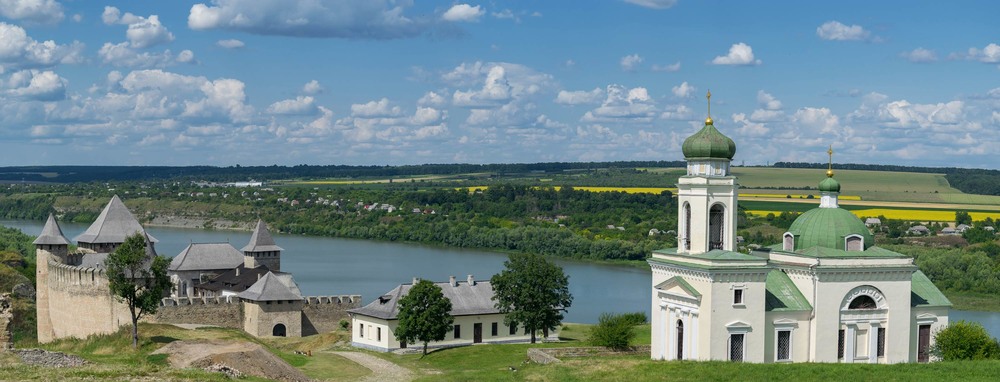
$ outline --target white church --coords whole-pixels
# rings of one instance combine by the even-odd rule
[[[800,215],[784,235],[781,243],[745,254],[737,252],[735,239],[738,196],[738,179],[730,174],[730,163],[736,151],[735,143],[716,129],[710,116],[702,129],[685,140],[682,150],[687,162],[687,174],[678,180],[678,247],[655,251],[648,261],[652,271],[652,335],[651,358],[658,360],[722,360],[763,363],[784,362],[899,363],[931,361],[929,350],[933,343],[933,334],[948,324],[949,301],[919,269],[910,257],[875,246],[873,236],[861,220],[838,205],[839,184],[830,168],[819,186],[821,197],[820,206]]]

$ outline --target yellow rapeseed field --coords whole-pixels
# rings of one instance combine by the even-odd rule
[[[573,186],[573,189],[577,190],[593,192],[614,192],[637,193],[643,193],[658,194],[664,191],[669,191],[676,194],[677,188],[634,187],[600,187],[578,186]],[[490,186],[474,186],[470,187],[464,187],[471,192],[482,191],[488,188]],[[560,190],[562,186],[554,186],[553,189]]]
[[[883,216],[889,219],[917,221],[931,221],[950,222],[955,220],[955,211],[943,210],[920,210],[900,209],[872,208],[870,209],[851,210],[852,213],[859,217],[872,217]],[[995,220],[1000,218],[1000,212],[995,213],[985,212],[969,212],[974,221],[979,221],[989,217]],[[747,212],[756,216],[765,216],[770,213],[780,215],[783,211],[752,210]]]
[[[740,193],[739,195],[742,199],[743,197],[750,198],[767,198],[788,199],[788,195],[793,199],[804,199],[809,197],[811,195],[805,194],[770,194],[748,193]],[[844,200],[862,200],[861,196],[853,195],[839,195],[837,199]],[[818,199],[821,197],[818,195],[812,195],[814,199]]]

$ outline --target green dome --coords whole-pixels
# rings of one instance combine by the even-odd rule
[[[708,119],[704,127],[699,131],[686,139],[682,146],[682,151],[685,157],[689,159],[698,158],[726,159],[732,159],[736,152],[736,146],[733,140],[719,132],[714,126],[710,118]]]
[[[840,192],[840,183],[831,177],[829,177],[820,182],[819,187],[819,191],[830,192]]]
[[[865,250],[874,244],[873,236],[863,222],[849,211],[839,208],[815,208],[804,213],[795,220],[788,231],[796,236],[794,249],[798,250],[814,247],[821,247],[845,250],[845,237],[855,234],[862,236]]]

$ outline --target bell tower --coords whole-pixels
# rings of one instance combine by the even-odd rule
[[[49,284],[49,262],[65,264],[67,261],[69,241],[64,236],[54,216],[50,214],[39,236],[33,241],[36,251],[36,301],[37,335],[39,343],[51,342],[54,338],[53,326],[50,313]]]
[[[687,162],[687,172],[678,181],[678,254],[700,254],[716,249],[730,251],[736,251],[735,233],[738,190],[737,178],[730,174],[730,165],[736,150],[734,141],[717,130],[710,114],[710,102],[711,94],[709,90],[706,97],[708,101],[708,115],[703,128],[685,140],[681,149]]]

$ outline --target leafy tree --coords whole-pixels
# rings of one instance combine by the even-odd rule
[[[1000,359],[1000,345],[997,340],[991,337],[980,323],[960,320],[949,325],[935,334],[935,345],[932,352],[946,361],[961,360]]]
[[[143,315],[155,313],[161,298],[172,286],[167,274],[168,259],[162,256],[156,255],[149,249],[150,244],[144,234],[137,233],[127,238],[105,261],[105,265],[111,292],[115,297],[127,305],[131,315],[132,325],[132,339],[133,349],[138,347],[138,336],[137,327],[138,321]]]
[[[394,335],[398,341],[410,343],[423,342],[423,355],[427,354],[428,343],[432,341],[441,341],[452,328],[454,318],[451,314],[452,305],[450,300],[445,298],[440,287],[427,280],[420,280],[399,302],[398,325]]]
[[[966,211],[956,211],[955,214],[956,224],[963,224],[972,225],[972,219],[970,214]]]
[[[531,343],[536,343],[536,331],[541,330],[547,332],[556,328],[563,318],[562,312],[569,308],[573,300],[568,288],[568,278],[560,267],[535,254],[511,254],[505,264],[505,270],[491,278],[491,283],[494,290],[494,299],[496,308],[505,315],[505,325],[521,325],[531,333]]]

